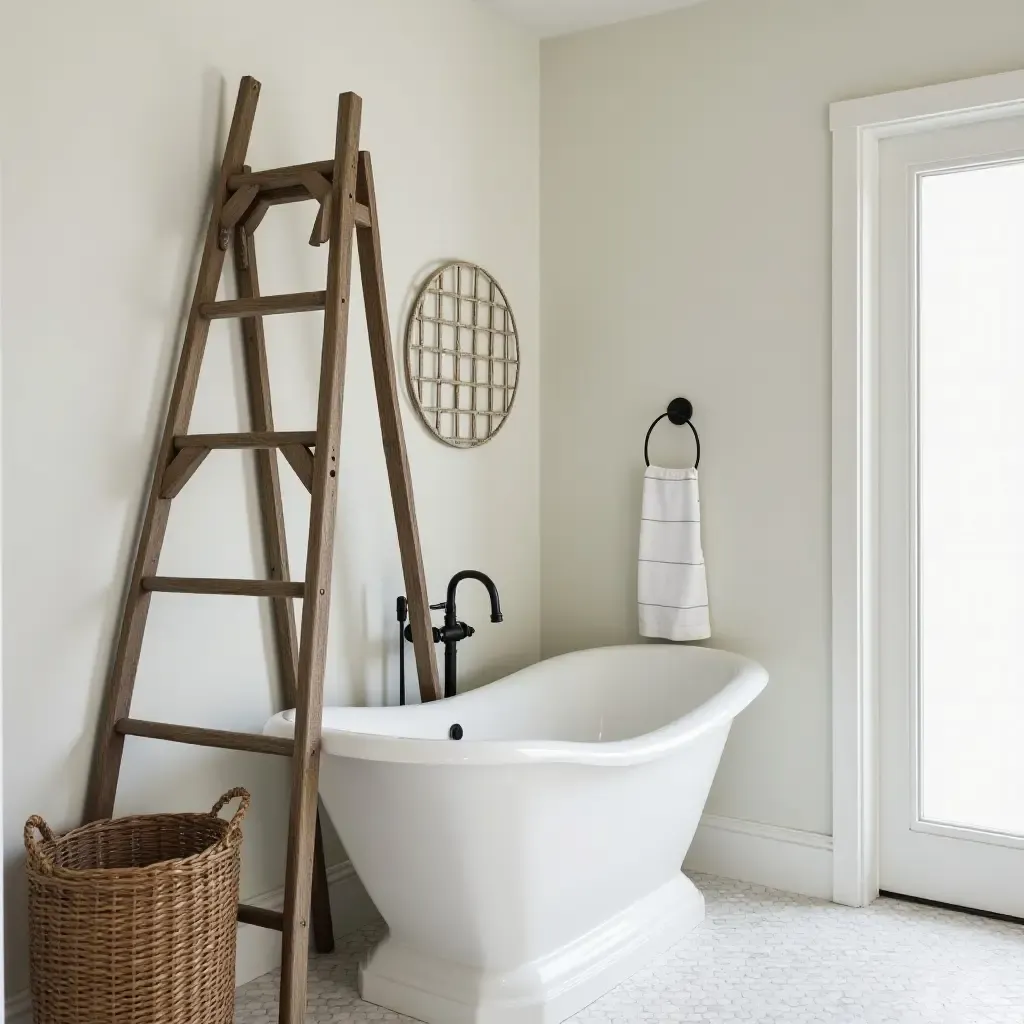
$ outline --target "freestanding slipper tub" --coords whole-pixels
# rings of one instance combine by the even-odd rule
[[[759,665],[734,654],[706,648],[647,644],[582,651],[554,658],[457,697],[422,705],[374,708],[334,707],[324,709],[320,794],[359,876],[390,929],[360,971],[360,992],[366,1000],[432,1024],[554,1024],[562,1021],[635,972],[704,919],[703,897],[680,870],[705,803],[733,719],[766,686],[767,674]],[[294,713],[285,711],[266,724],[268,735],[292,736]]]

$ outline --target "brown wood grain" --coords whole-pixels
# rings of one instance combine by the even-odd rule
[[[125,718],[115,724],[115,731],[122,736],[128,735],[207,747],[286,756],[290,757],[294,750],[294,741],[288,738],[194,727],[175,724]]]
[[[223,206],[220,222],[222,229],[232,229],[244,216],[248,211],[259,191],[258,187],[251,185],[240,189],[233,193]]]
[[[212,449],[270,449],[288,446],[315,445],[316,435],[313,431],[304,432],[296,431],[279,432],[270,430],[260,430],[251,432],[216,434],[203,434],[183,435],[175,437],[174,444],[177,449],[201,448]]]
[[[259,198],[248,215],[245,222],[250,232],[254,231],[271,206],[310,201],[315,198],[304,185],[290,185],[280,188],[264,189],[259,194]],[[355,223],[359,226],[367,226],[370,222],[370,212],[364,204],[357,202],[355,210]],[[324,231],[329,231],[330,218],[328,216],[328,226]]]
[[[250,239],[255,231],[262,221],[272,204],[261,198],[253,205],[244,222],[244,226]]]
[[[259,193],[259,201],[271,206],[282,205],[298,202],[311,202],[314,198],[306,187],[301,184],[296,184],[262,189]]]
[[[167,467],[163,477],[160,489],[160,497],[167,500],[174,498],[191,478],[210,452],[209,448],[197,446],[183,448],[178,451]]]
[[[232,596],[273,597],[300,598],[304,596],[304,583],[298,582],[267,580],[228,579],[218,578],[184,578],[178,577],[146,576],[140,581],[143,591],[153,592]]]
[[[306,446],[299,445],[291,445],[280,448],[282,455],[292,468],[307,491],[312,492],[313,480],[313,469],[314,457]]]
[[[312,231],[309,240],[309,245],[318,246],[329,240],[331,182],[321,174],[307,169],[301,173],[300,180],[311,196],[318,201],[319,206]]]
[[[150,600],[141,583],[143,577],[156,574],[171,502],[160,495],[166,469],[174,457],[173,437],[187,432],[210,323],[199,311],[202,306],[215,300],[226,253],[219,246],[221,212],[228,195],[227,180],[243,168],[261,85],[248,75],[241,80],[219,174],[213,192],[213,204],[161,441],[158,447],[149,492],[126,589],[120,623],[99,722],[85,805],[84,821],[111,817],[125,739],[114,728],[115,721],[128,717]]]
[[[330,180],[334,172],[335,160],[323,161],[293,165],[259,171],[242,171],[231,175],[226,183],[230,192],[252,185],[262,190],[271,188],[302,184],[302,174],[309,172],[319,174]]]
[[[309,238],[309,246],[318,247],[329,240],[330,226],[330,200],[328,196],[319,206]]]
[[[87,796],[86,821],[111,815],[125,735],[292,756],[284,913],[240,905],[239,920],[283,931],[280,1022],[302,1024],[305,1014],[310,921],[319,950],[333,945],[318,802],[318,784],[324,680],[337,502],[338,466],[354,236],[357,231],[376,393],[410,607],[422,699],[440,696],[408,461],[404,443],[388,318],[370,157],[358,152],[361,100],[352,92],[340,96],[334,160],[253,173],[243,165],[260,87],[253,78],[241,83],[219,175],[193,299],[125,599]],[[131,719],[129,712],[150,596],[151,591],[269,597],[272,602],[280,676],[286,702],[297,705],[294,740]],[[267,575],[265,580],[190,579],[157,575],[171,496],[176,493],[214,447],[254,449]],[[274,432],[262,316],[321,308],[325,310],[316,432]],[[330,241],[326,291],[261,297],[252,234],[271,204],[296,201],[312,193],[321,204],[315,239]],[[238,434],[187,434],[211,318],[240,317],[253,430]],[[305,583],[290,580],[276,449],[280,449],[311,492]],[[238,299],[215,301],[230,228],[234,228]],[[291,599],[304,597],[300,635],[296,635]]]
[[[257,491],[266,575],[269,580],[286,581],[290,579],[289,557],[276,451],[268,448],[255,449]],[[251,425],[255,434],[280,437],[275,430],[265,338],[262,318],[242,319],[243,359]],[[293,604],[289,598],[272,598],[271,603],[274,644],[282,702],[285,707],[295,707],[297,703],[296,669],[297,665],[297,640]],[[320,953],[330,953],[334,947],[334,932],[318,811],[311,908],[315,949]],[[236,233],[234,265],[238,295],[243,298],[259,297],[260,290],[255,239],[241,226]],[[304,444],[316,442],[314,431],[300,449],[308,460],[311,488],[312,458]],[[283,914],[277,914],[279,930],[283,928]],[[300,446],[289,446],[281,450],[286,453]]]
[[[227,300],[203,303],[200,312],[202,317],[209,319],[261,316],[320,310],[324,308],[325,291],[286,294],[245,299]]]
[[[253,906],[245,904],[238,904],[237,919],[239,923],[252,925],[271,930],[281,931],[283,927],[283,912]]]
[[[320,173],[310,168],[306,168],[299,172],[299,179],[301,183],[315,199],[321,202],[331,194],[332,185],[329,177],[325,177]]]
[[[421,699],[428,702],[442,696],[435,655],[427,589],[413,495],[411,474],[402,425],[394,357],[390,333],[371,159],[369,153],[361,152],[359,159],[357,198],[371,210],[371,225],[356,229],[371,358],[380,423],[403,568]]]
[[[296,754],[292,764],[292,793],[285,891],[281,1003],[281,1024],[303,1024],[308,966],[308,922],[315,837],[323,691],[337,499],[337,474],[349,311],[361,101],[354,93],[340,96],[332,184],[331,223],[317,424],[317,452],[314,465],[305,579],[308,593],[303,603],[298,672],[299,699],[295,738]]]
[[[290,581],[290,569],[279,474],[279,464],[273,449],[260,449],[255,452],[257,488],[264,553],[266,578],[276,581]],[[241,320],[243,361],[251,424],[255,433],[275,433],[266,345],[262,318],[255,317]],[[290,599],[272,599],[271,604],[282,704],[294,708],[296,691],[297,639],[293,604]],[[236,232],[235,273],[238,295],[242,298],[254,298],[260,295],[255,239],[247,228],[240,226]],[[242,252],[248,253],[243,261]]]

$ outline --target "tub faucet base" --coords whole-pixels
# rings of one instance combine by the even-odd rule
[[[704,897],[681,872],[665,884],[580,937],[539,958],[503,971],[453,963],[402,943],[400,937],[388,936],[372,953],[360,970],[359,986],[362,999],[429,1024],[559,1024],[631,976],[697,926],[704,918]]]

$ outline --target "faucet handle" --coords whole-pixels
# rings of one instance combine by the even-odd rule
[[[431,627],[433,643],[437,644],[442,642],[442,630],[435,626]],[[412,626],[411,624],[404,627],[403,635],[408,642],[413,642]]]
[[[429,605],[430,610],[446,610],[446,602],[440,602],[438,603]]]

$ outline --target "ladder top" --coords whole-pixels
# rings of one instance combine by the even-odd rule
[[[248,186],[253,186],[259,189],[273,189],[304,185],[304,177],[312,173],[322,176],[329,182],[333,179],[334,160],[316,162],[289,166],[261,171],[236,174],[229,176],[227,183],[228,190],[233,192]]]
[[[333,177],[334,161],[322,161],[255,172],[236,173],[228,177],[227,187],[232,196],[224,208],[226,215],[232,202],[238,207],[231,212],[240,218],[252,209],[256,213],[249,218],[254,230],[268,207],[284,203],[314,199],[323,202],[329,200]],[[356,226],[367,227],[371,226],[371,212],[365,203],[356,200],[353,207]],[[229,217],[223,226],[230,228],[236,222]],[[252,205],[254,195],[259,199]]]

